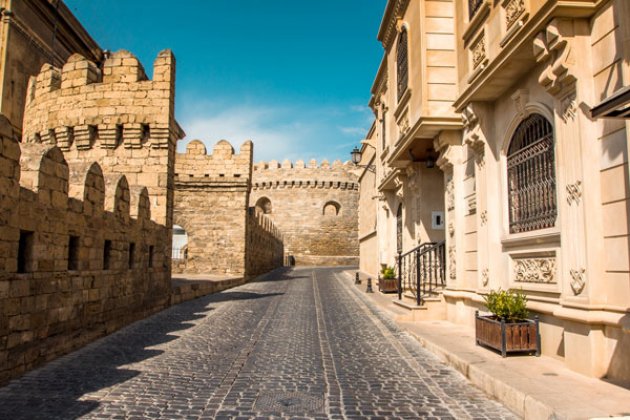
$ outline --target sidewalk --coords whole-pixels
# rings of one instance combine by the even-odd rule
[[[377,307],[390,315],[400,327],[414,336],[421,345],[467,377],[472,383],[525,419],[584,419],[616,417],[630,419],[630,390],[596,379],[584,376],[567,369],[561,362],[545,356],[537,357],[524,357],[514,356],[503,358],[493,351],[475,345],[475,334],[473,329],[443,321],[431,321],[411,322],[403,320],[407,311],[392,303],[395,294],[380,294],[373,279],[374,294],[366,293],[366,276],[361,276],[362,284],[357,286]],[[354,282],[355,271],[346,271],[347,276]]]

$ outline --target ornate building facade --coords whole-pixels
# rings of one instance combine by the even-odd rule
[[[543,354],[562,360],[568,367],[587,375],[619,381],[630,381],[630,296],[628,139],[630,126],[622,117],[628,104],[623,95],[630,83],[630,5],[626,0],[594,0],[575,2],[559,0],[454,0],[450,1],[390,0],[378,35],[386,51],[373,88],[371,105],[376,115],[376,184],[382,205],[377,214],[378,250],[362,251],[361,259],[378,254],[380,264],[394,265],[398,249],[405,252],[427,241],[434,242],[444,238],[443,287],[439,290],[445,319],[473,327],[475,310],[483,308],[483,295],[492,289],[521,289],[527,294],[529,311],[540,316]],[[413,202],[444,212],[444,231],[429,230],[429,218],[409,211]],[[392,234],[397,225],[391,216],[402,203],[402,250]],[[616,109],[605,118],[594,112],[615,102]],[[435,159],[439,169],[429,170],[423,149]],[[412,185],[416,172],[432,178],[429,182]],[[361,199],[372,194],[370,185],[361,184]],[[425,159],[424,167],[414,162]]]

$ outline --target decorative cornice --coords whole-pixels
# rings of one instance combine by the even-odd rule
[[[377,38],[386,50],[390,47],[396,37],[397,29],[397,23],[399,19],[402,19],[411,0],[389,0],[387,4],[383,19],[382,19]]]

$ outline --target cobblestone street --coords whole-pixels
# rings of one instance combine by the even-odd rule
[[[287,418],[491,418],[498,419],[515,418],[513,414],[467,383],[461,375],[440,362],[375,308],[339,269],[301,268],[290,271],[276,271],[262,280],[176,306],[126,328],[26,375],[0,390],[0,419],[106,419]]]

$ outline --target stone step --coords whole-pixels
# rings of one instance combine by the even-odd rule
[[[406,309],[410,313],[403,318],[413,321],[444,320],[446,319],[446,305],[443,297],[441,294],[423,298],[423,304],[419,306],[416,303],[415,296],[411,293],[403,293],[403,299],[399,300],[397,298],[392,301],[398,307]]]

